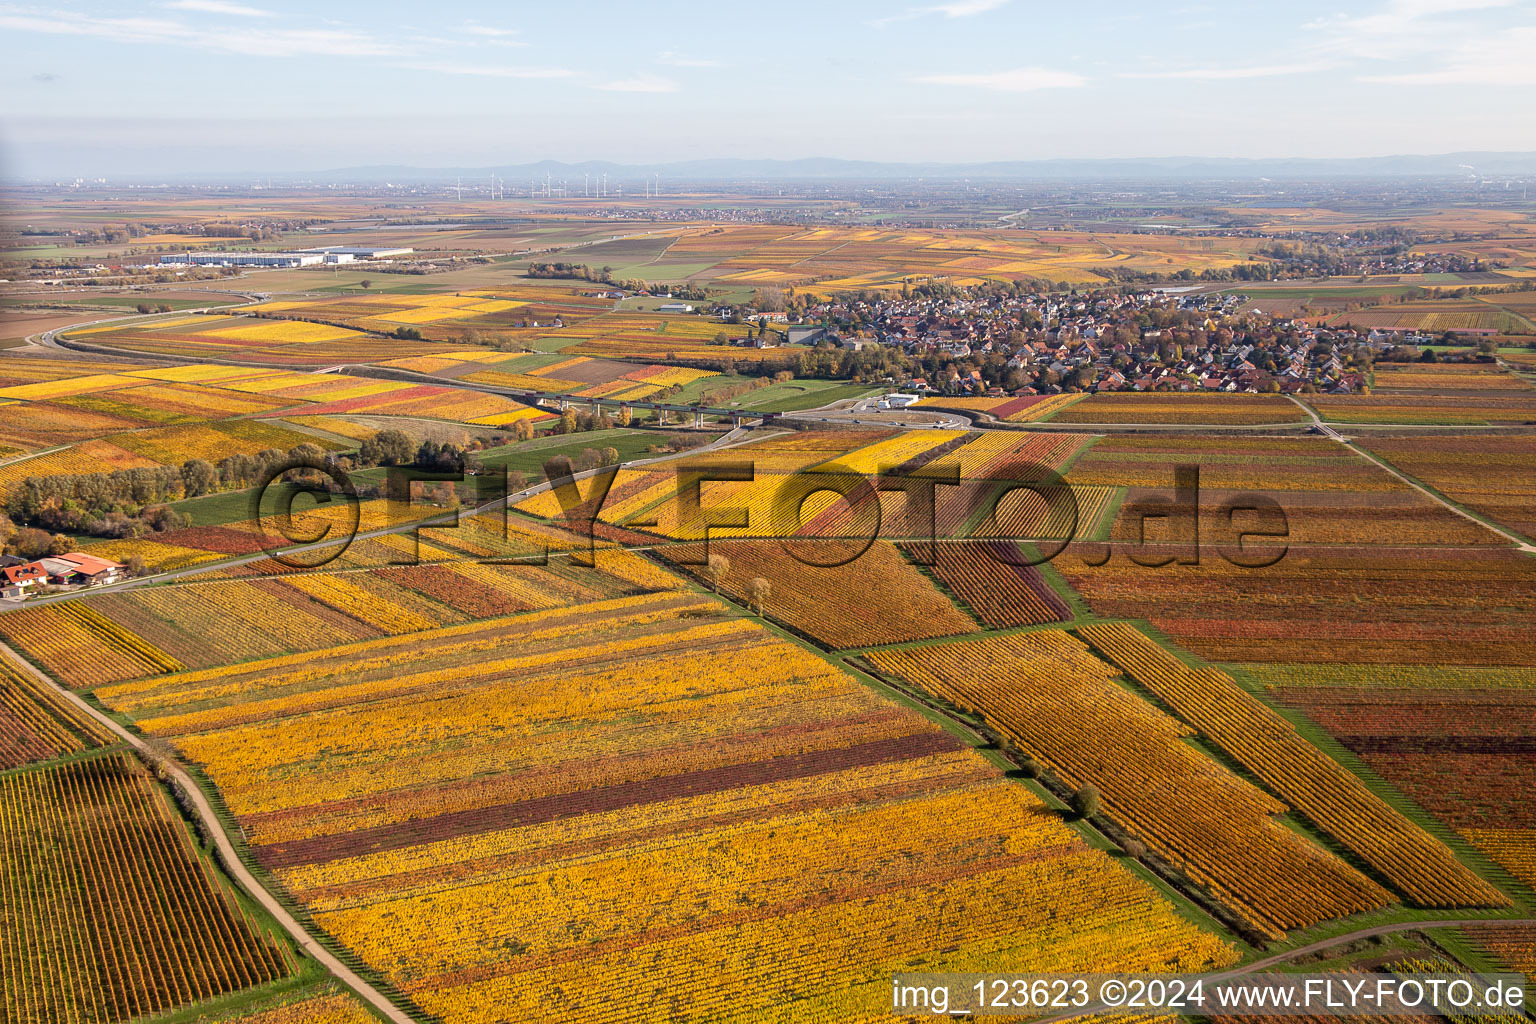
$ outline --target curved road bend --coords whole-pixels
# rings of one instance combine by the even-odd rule
[[[1402,922],[1363,929],[1322,940],[1216,973],[1205,976],[1207,982],[1220,982],[1243,977],[1312,953],[1322,952],[1366,938],[1405,931],[1426,930],[1483,924],[1506,925],[1514,927],[1536,926],[1536,919],[1510,919],[1469,918],[1431,921]],[[1100,1005],[1094,1005],[1069,1013],[1037,1018],[1031,1024],[1054,1024],[1092,1014],[1106,1012],[1117,1012],[1119,1008]]]
[[[144,740],[136,736],[91,706],[75,693],[59,685],[1,642],[0,653],[20,670],[65,699],[75,708],[131,746],[147,760],[176,780],[192,803],[202,824],[214,840],[226,868],[235,879],[283,928],[306,952],[394,1024],[413,1024],[413,1019],[376,988],[349,968],[317,941],[250,872],[236,852],[234,845],[215,814],[205,795],[192,778],[174,759],[160,755]]]

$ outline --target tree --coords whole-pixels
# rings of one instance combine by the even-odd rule
[[[359,283],[361,288],[365,290],[370,289],[372,284],[371,279],[367,278],[363,278]]]
[[[600,466],[613,466],[619,462],[619,451],[614,447],[609,446],[601,449],[600,454]]]
[[[6,515],[0,512],[0,551],[8,546],[17,533],[17,528],[12,520]]]
[[[782,289],[771,287],[763,287],[755,290],[752,294],[752,305],[764,312],[783,312],[785,308],[785,294]]]
[[[531,440],[534,435],[534,429],[531,423],[525,419],[520,419],[513,424],[513,433],[516,441],[521,442]]]
[[[721,580],[730,573],[730,561],[724,554],[715,553],[710,555],[705,570],[705,575],[710,581],[713,591],[718,593]]]
[[[198,458],[185,461],[180,468],[184,486],[184,492],[187,497],[197,497],[211,493],[218,489],[219,481],[219,474],[212,464],[203,459]]]
[[[767,579],[760,577],[755,577],[749,583],[748,592],[749,603],[755,608],[759,616],[763,615],[765,603],[771,595],[771,584]]]
[[[416,446],[408,435],[398,429],[385,429],[376,433],[362,443],[359,453],[359,461],[365,465],[403,465],[411,462],[417,451]]]
[[[73,541],[66,535],[62,533],[54,533],[50,539],[47,554],[54,556],[62,555],[70,552],[74,546]]]
[[[576,432],[577,428],[577,414],[574,409],[568,408],[561,412],[558,424],[556,428],[556,433],[564,435]]]
[[[1088,818],[1098,813],[1100,808],[1100,796],[1098,791],[1093,785],[1084,785],[1072,794],[1072,806],[1080,818]]]
[[[32,527],[24,527],[17,531],[8,546],[16,555],[30,560],[42,557],[48,554],[52,539],[46,531]]]
[[[128,575],[133,576],[139,576],[145,571],[145,564],[143,556],[139,554],[134,554],[129,557],[125,565]]]

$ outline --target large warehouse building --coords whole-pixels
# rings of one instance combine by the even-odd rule
[[[348,263],[358,259],[371,259],[410,254],[414,250],[409,247],[352,247],[332,246],[285,252],[244,251],[240,252],[189,252],[160,256],[160,264],[177,265],[243,266],[291,268],[322,264]]]

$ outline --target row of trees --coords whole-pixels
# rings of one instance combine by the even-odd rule
[[[317,445],[306,442],[289,450],[267,449],[255,454],[236,454],[212,463],[200,458],[187,460],[180,466],[139,467],[108,472],[27,477],[9,493],[4,511],[14,523],[36,528],[117,538],[130,537],[176,529],[189,524],[189,517],[168,507],[168,502],[220,492],[246,489],[266,480],[272,466],[292,460],[323,461],[328,453]]]

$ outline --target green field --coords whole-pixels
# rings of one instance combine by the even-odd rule
[[[712,399],[711,393],[754,381],[749,377],[731,376],[705,378],[684,386],[672,402],[678,404],[698,404],[763,412],[786,412],[818,407],[837,401],[862,397],[879,393],[882,388],[834,380],[798,380],[773,384],[754,390],[734,399]]]
[[[82,309],[87,310],[96,308],[120,310],[131,314],[141,302],[152,306],[167,305],[174,311],[217,305],[235,305],[246,301],[238,297],[212,293],[205,299],[165,299],[150,293],[145,295],[127,296],[92,296],[75,299],[50,299],[46,304],[46,308],[59,308],[67,310]]]
[[[676,239],[675,235],[657,234],[633,238],[622,239],[584,246],[571,250],[563,262],[579,262],[595,268],[609,267],[614,277],[618,279],[641,275],[643,271],[657,260]]]
[[[192,516],[192,526],[215,526],[244,521],[249,518],[250,504],[255,489],[225,492],[172,502],[170,506],[177,511]],[[297,498],[292,509],[297,513],[310,507],[309,499]],[[262,508],[269,513],[274,506],[275,497],[269,495]],[[276,484],[273,489],[275,495]]]
[[[665,434],[645,430],[617,428],[605,431],[593,431],[567,435],[552,435],[517,444],[488,449],[481,456],[483,463],[493,466],[505,466],[509,471],[522,471],[532,480],[542,478],[542,466],[546,460],[562,454],[575,460],[588,447],[599,451],[606,446],[618,449],[620,462],[647,457],[649,446],[667,443]]]

